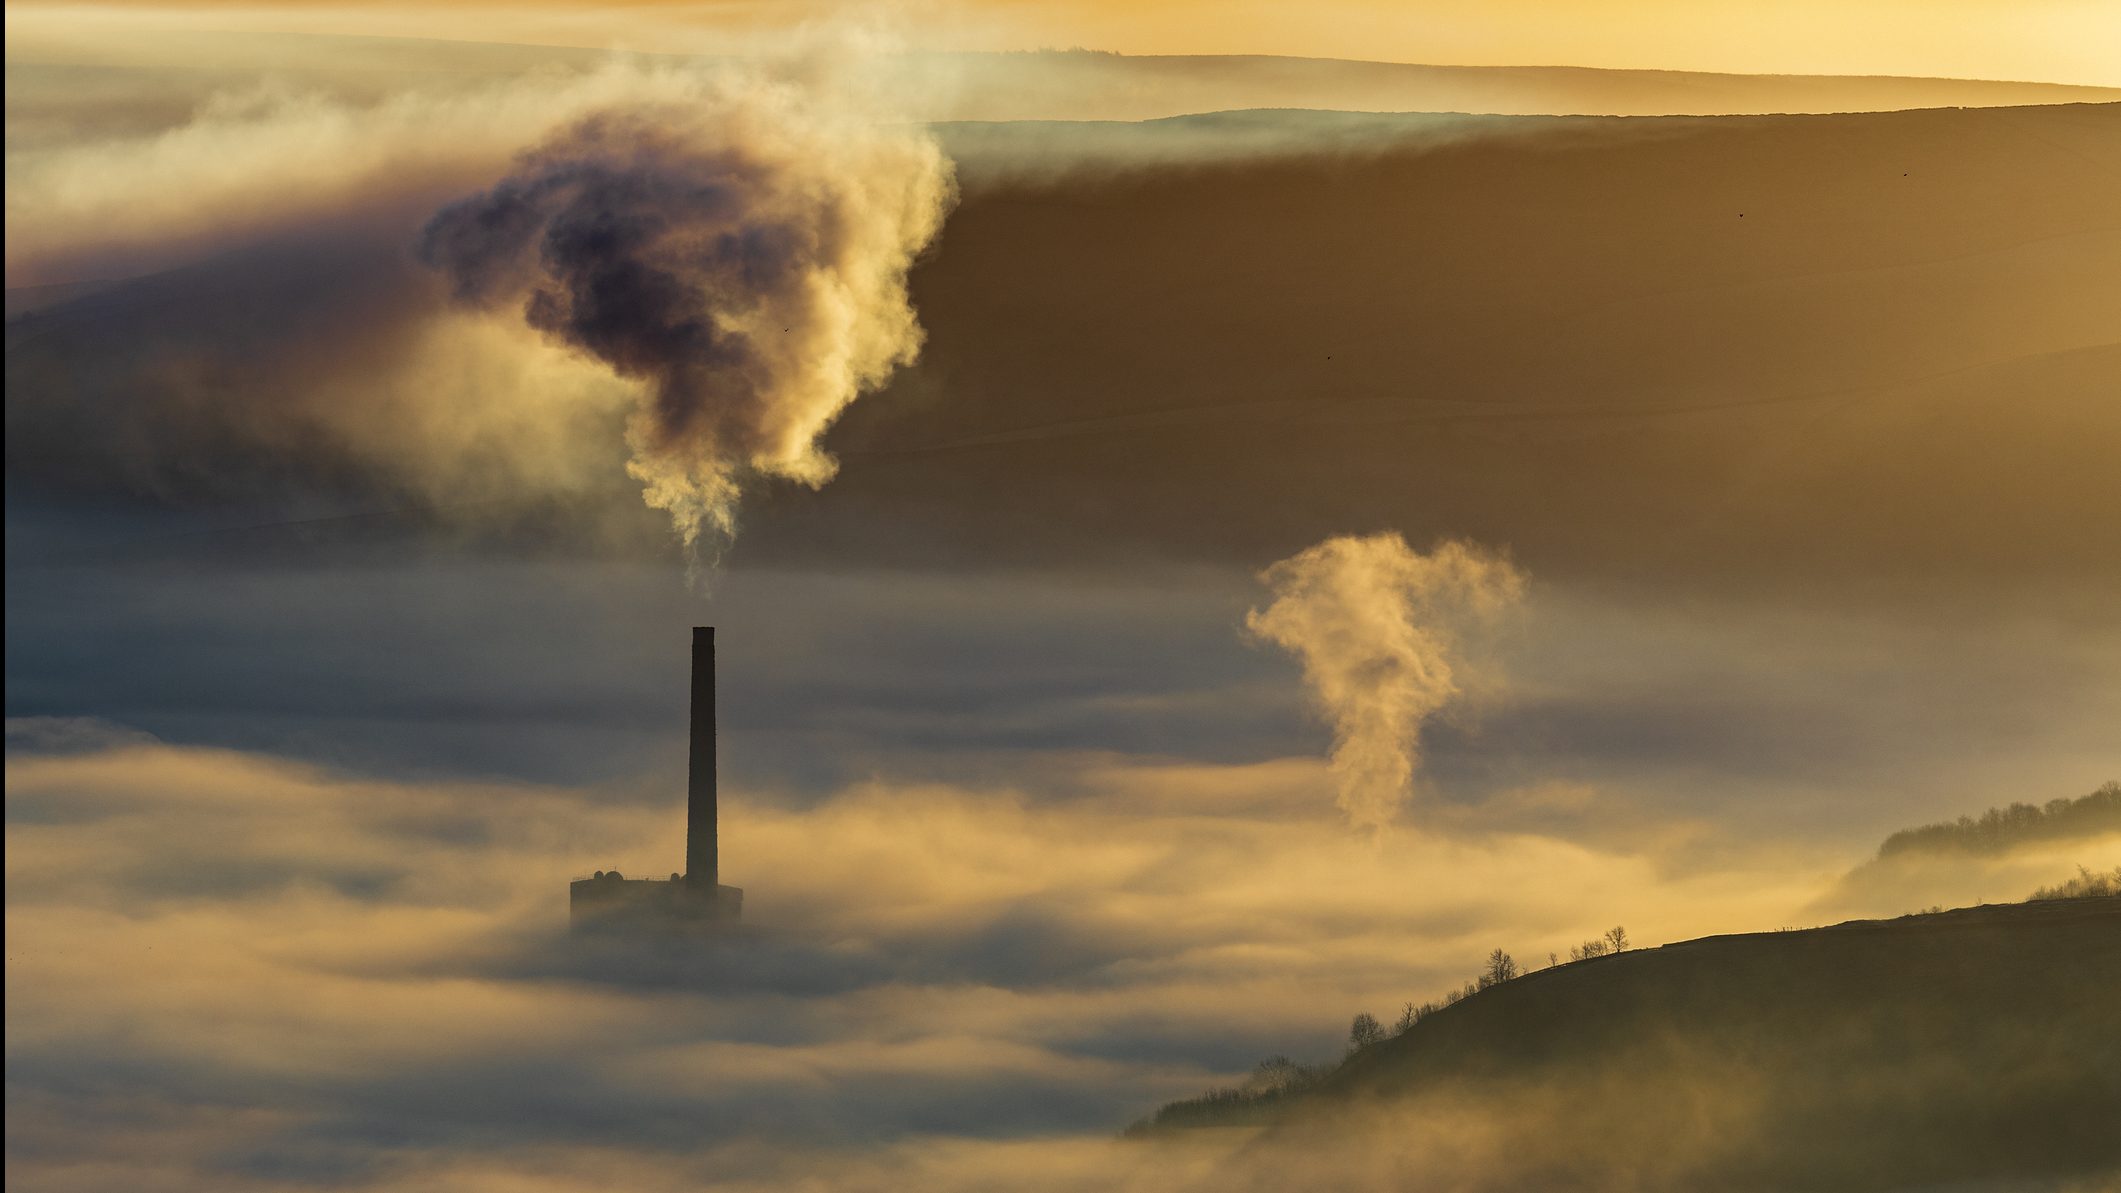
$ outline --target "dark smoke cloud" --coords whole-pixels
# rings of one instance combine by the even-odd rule
[[[933,140],[860,91],[856,64],[799,62],[712,73],[613,66],[593,74],[503,83],[463,93],[407,92],[367,108],[296,94],[206,107],[189,123],[156,136],[47,147],[9,158],[9,477],[63,493],[114,491],[169,502],[296,495],[450,507],[481,502],[519,512],[606,502],[628,488],[621,462],[691,541],[703,526],[727,532],[744,475],[824,483],[835,467],[814,441],[848,403],[914,357],[922,338],[903,284],[908,266],[935,235],[954,193],[949,164]]]
[[[628,433],[635,455],[628,470],[646,485],[649,504],[668,510],[688,544],[703,530],[733,531],[733,503],[746,474],[784,477],[817,486],[836,469],[815,440],[847,404],[918,354],[921,334],[905,292],[905,272],[938,230],[952,193],[948,165],[928,137],[826,119],[776,97],[729,97],[722,105],[655,104],[593,113],[545,140],[494,188],[445,208],[424,229],[419,254],[449,278],[458,302],[489,308],[518,304],[529,326],[647,386]]]

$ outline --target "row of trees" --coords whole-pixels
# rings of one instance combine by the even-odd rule
[[[1230,1125],[1265,1121],[1275,1105],[1318,1084],[1337,1067],[1332,1063],[1303,1066],[1282,1055],[1262,1060],[1243,1084],[1212,1090],[1198,1097],[1170,1103],[1126,1130],[1128,1135],[1140,1135],[1160,1129],[1204,1125]],[[1369,1012],[1356,1014],[1350,1028],[1344,1060],[1393,1036],[1405,1033],[1427,1016],[1479,992],[1518,978],[1523,973],[1515,958],[1499,947],[1491,952],[1477,977],[1436,1000],[1419,1004],[1407,1002],[1390,1030]],[[1570,951],[1570,962],[1622,952],[1630,946],[1625,929],[1618,926]],[[1562,963],[1555,953],[1548,953],[1548,968]]]
[[[1386,1039],[1404,1033],[1430,1015],[1479,992],[1515,979],[1523,972],[1512,955],[1498,947],[1489,954],[1482,971],[1475,979],[1435,1000],[1418,1004],[1407,1002],[1389,1032],[1379,1020],[1367,1012],[1358,1013],[1352,1021],[1348,1037],[1347,1054],[1351,1055]],[[1568,959],[1572,963],[1625,951],[1631,945],[1625,928],[1617,925],[1598,937],[1571,948]],[[1549,952],[1547,969],[1562,964],[1559,955]]]
[[[1203,1095],[1166,1104],[1149,1117],[1132,1124],[1124,1133],[1129,1136],[1145,1135],[1161,1129],[1200,1126],[1229,1126],[1263,1122],[1279,1103],[1314,1086],[1332,1069],[1332,1065],[1301,1065],[1280,1054],[1261,1061],[1243,1084],[1211,1090]]]
[[[1629,941],[1624,927],[1615,926],[1600,937],[1588,940],[1570,950],[1569,960],[1573,962],[1612,954],[1624,951],[1629,947]],[[1549,953],[1549,967],[1557,963],[1556,955]]]
[[[2056,798],[2039,807],[2025,802],[1988,810],[1979,817],[1960,816],[1957,820],[1900,831],[1886,838],[1879,850],[1880,859],[1913,852],[1950,852],[1994,855],[2030,841],[2087,836],[2121,830],[2121,781],[2113,781],[2078,799]]]

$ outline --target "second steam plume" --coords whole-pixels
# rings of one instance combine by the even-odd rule
[[[819,86],[756,80],[718,84],[692,102],[639,102],[595,110],[544,137],[497,184],[440,210],[420,234],[419,256],[446,276],[456,301],[488,308],[514,307],[543,336],[586,354],[641,386],[628,427],[630,471],[690,548],[704,535],[733,535],[737,498],[749,478],[778,477],[821,486],[837,467],[817,440],[847,405],[917,356],[923,336],[906,291],[906,271],[937,233],[955,192],[950,165],[931,136],[822,100]]]
[[[1447,540],[1426,554],[1412,550],[1399,534],[1331,538],[1272,566],[1260,575],[1276,599],[1246,617],[1249,631],[1298,655],[1315,700],[1334,726],[1332,762],[1340,806],[1356,828],[1385,829],[1412,791],[1422,725],[1460,693],[1460,634],[1468,623],[1490,617],[1522,598],[1525,576],[1507,560],[1472,544]]]

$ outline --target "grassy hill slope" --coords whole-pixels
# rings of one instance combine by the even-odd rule
[[[1257,1147],[1264,1154],[1320,1155],[1347,1152],[1351,1133],[1386,1172],[1381,1187],[1899,1189],[1951,1182],[2027,1182],[2121,1178],[2121,898],[2090,898],[1977,908],[1800,931],[1713,937],[1602,957],[1527,974],[1466,999],[1355,1055],[1311,1089],[1287,1099]]]

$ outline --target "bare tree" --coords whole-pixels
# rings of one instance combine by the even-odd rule
[[[1557,954],[1550,951],[1548,957],[1549,961],[1548,968],[1553,968],[1559,963]]]
[[[1603,940],[1609,952],[1616,953],[1626,950],[1629,946],[1626,930],[1620,926],[1615,926],[1607,931],[1604,935]]]
[[[1383,1028],[1375,1017],[1366,1012],[1357,1014],[1352,1021],[1348,1041],[1348,1048],[1351,1053],[1381,1042],[1384,1038]]]
[[[1480,988],[1487,988],[1514,979],[1519,972],[1516,962],[1510,955],[1500,948],[1496,948],[1489,956],[1480,979]]]
[[[1256,1067],[1253,1074],[1243,1088],[1256,1094],[1282,1091],[1302,1084],[1308,1077],[1307,1071],[1283,1054],[1263,1059]]]
[[[1399,1016],[1394,1026],[1393,1035],[1403,1034],[1413,1026],[1421,1018],[1421,1009],[1410,1001],[1405,1003]]]
[[[1571,961],[1578,961],[1607,955],[1609,949],[1604,939],[1592,939],[1572,948],[1570,954]]]

